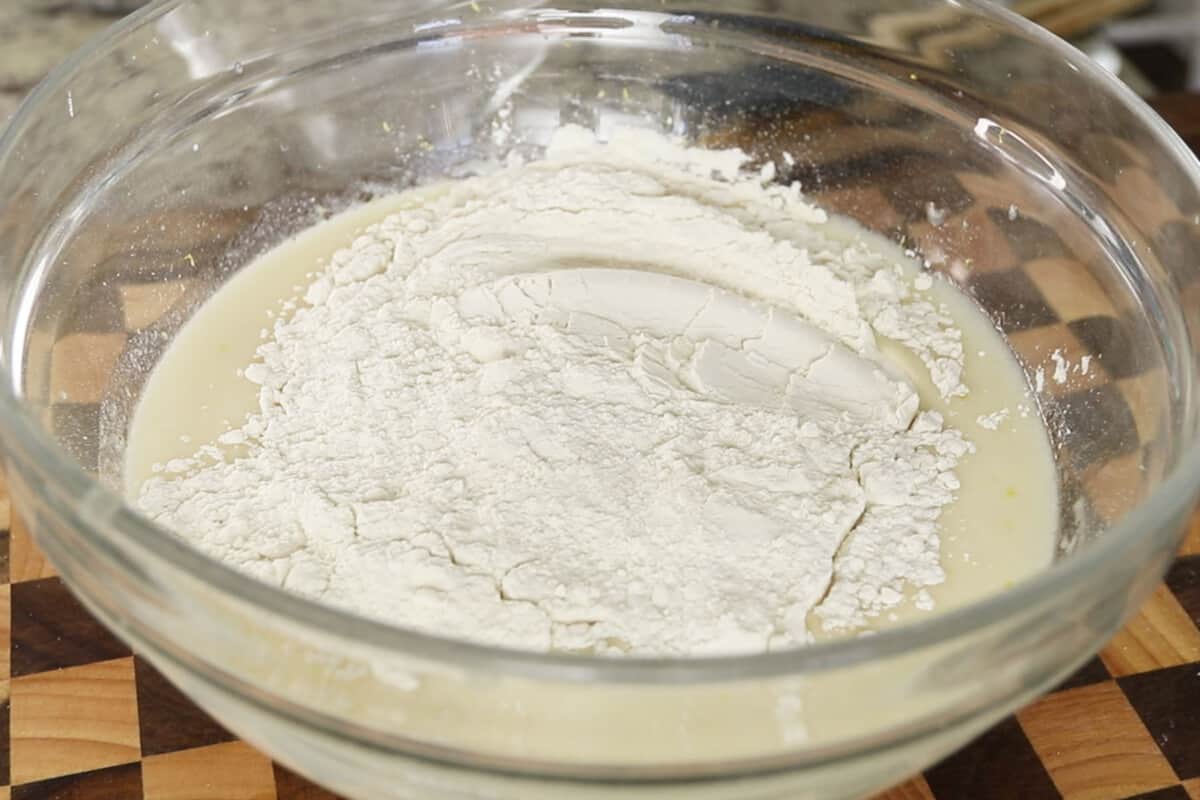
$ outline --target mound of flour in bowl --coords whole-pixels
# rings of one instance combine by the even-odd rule
[[[812,625],[849,630],[940,580],[938,516],[956,491],[955,466],[971,445],[935,413],[920,410],[915,388],[881,357],[876,334],[903,341],[924,362],[944,396],[961,395],[962,344],[949,317],[910,287],[911,278],[868,246],[829,234],[824,213],[805,203],[798,191],[745,172],[742,152],[691,149],[649,132],[620,131],[606,144],[579,128],[563,128],[540,161],[505,165],[478,177],[412,190],[403,209],[367,229],[315,279],[294,311],[278,321],[244,376],[260,386],[260,410],[193,458],[171,462],[142,486],[137,503],[148,515],[221,560],[287,589],[396,624],[445,635],[536,650],[674,655],[752,652],[806,643]]]

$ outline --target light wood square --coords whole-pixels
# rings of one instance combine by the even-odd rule
[[[960,283],[969,276],[1008,271],[1018,266],[1018,259],[1007,236],[992,219],[985,205],[977,203],[939,226],[932,225],[927,222],[919,222],[910,226],[909,233],[921,255],[937,268],[944,268]]]
[[[1116,683],[1112,681],[1050,695],[1019,713],[1020,724],[1065,800],[1119,800],[1178,783],[1173,770]]]
[[[1104,461],[1089,469],[1083,480],[1093,510],[1099,518],[1109,523],[1114,523],[1122,518],[1142,501],[1148,490],[1146,476],[1142,469],[1143,454],[1140,449],[1126,455]]]
[[[1118,381],[1117,385],[1123,396],[1137,426],[1139,440],[1144,443],[1153,442],[1160,434],[1165,413],[1163,409],[1164,396],[1167,391],[1167,379],[1162,369],[1154,369],[1143,374]]]
[[[795,144],[790,148],[798,163],[816,167],[831,166],[878,152],[881,148],[890,147],[895,149],[920,147],[920,137],[911,131],[843,125],[836,112],[827,115],[817,114],[807,114],[787,122],[788,140]],[[801,186],[805,190],[811,192],[818,188],[820,182],[811,186]]]
[[[11,681],[11,772],[14,785],[136,761],[141,756],[133,659],[124,658],[84,666],[20,677]]]
[[[828,211],[845,215],[861,220],[874,230],[881,231],[893,230],[901,226],[904,220],[880,189],[873,187],[852,186],[821,191],[815,195],[817,202]]]
[[[1035,391],[1039,389],[1052,396],[1061,397],[1112,382],[1096,357],[1092,357],[1085,367],[1083,358],[1092,354],[1078,339],[1066,324],[1060,324],[1041,326],[1008,334],[1008,340],[1011,346],[1027,366]],[[1063,371],[1058,370],[1061,362]]]
[[[127,337],[123,332],[111,333],[82,333],[65,336],[54,345],[50,375],[50,400],[55,403],[66,402],[79,404],[96,403],[102,400],[108,380],[118,359],[124,351]]]
[[[1200,555],[1200,513],[1192,517],[1189,527],[1189,531],[1180,552],[1183,556]]]
[[[1117,310],[1108,294],[1088,269],[1081,263],[1072,259],[1037,259],[1026,263],[1024,267],[1025,272],[1060,318],[1069,321],[1097,316],[1117,316]]]
[[[21,515],[16,513],[12,519],[12,525],[10,531],[10,583],[35,580],[55,576],[56,572],[35,544]]]
[[[1114,677],[1121,677],[1194,662],[1200,662],[1200,634],[1190,617],[1167,587],[1161,584],[1138,613],[1100,653],[1101,659]]]
[[[275,800],[276,794],[272,764],[268,758],[247,744],[239,741],[148,757],[143,761],[142,770],[144,800]]]
[[[179,301],[191,287],[186,280],[162,283],[130,284],[121,287],[121,293],[124,321],[127,330],[137,330],[151,325],[157,321]]]
[[[1169,223],[1181,221],[1184,219],[1179,207],[1164,189],[1162,181],[1148,170],[1136,168],[1122,170],[1116,181],[1116,193],[1124,197],[1137,198],[1136,202],[1127,203],[1124,208],[1133,223],[1137,225],[1141,230],[1154,231]]]
[[[8,679],[11,674],[11,589],[10,585],[2,585],[0,589],[0,679]]]
[[[963,170],[955,173],[960,184],[976,198],[977,205],[983,208],[1003,209],[1006,213],[1010,205],[1015,205],[1019,214],[1023,210],[1033,209],[1045,204],[1035,187],[1018,184],[1001,175],[990,174],[969,170]]]

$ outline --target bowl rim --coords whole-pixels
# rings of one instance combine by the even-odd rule
[[[9,461],[24,462],[48,477],[75,507],[94,510],[105,519],[83,519],[83,536],[105,539],[116,533],[126,542],[219,590],[301,628],[318,629],[322,635],[408,657],[453,662],[456,668],[504,672],[515,677],[603,683],[678,684],[779,677],[826,670],[917,650],[1010,618],[1034,604],[1072,590],[1103,565],[1116,562],[1150,531],[1157,535],[1195,502],[1200,490],[1200,448],[1193,437],[1172,473],[1104,537],[1077,555],[1055,563],[1012,588],[950,611],[880,631],[873,636],[826,641],[778,652],[700,657],[605,657],[535,652],[477,643],[400,627],[325,605],[259,581],[202,553],[137,511],[122,496],[90,476],[41,426],[19,398],[8,358],[0,364],[0,413],[5,421],[4,449]],[[1200,162],[1174,130],[1118,78],[1063,40],[1016,13],[985,0],[923,0],[960,8],[1018,32],[1052,50],[1144,125],[1195,186],[1200,187]],[[0,169],[13,168],[14,151],[34,113],[70,84],[72,76],[129,34],[193,0],[158,0],[118,21],[63,61],[29,94],[0,135]],[[620,12],[620,5],[596,3],[596,11]]]

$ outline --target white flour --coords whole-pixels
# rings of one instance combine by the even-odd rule
[[[138,503],[151,516],[223,560],[286,588],[401,625],[507,646],[607,653],[697,654],[757,651],[808,642],[810,624],[848,630],[913,594],[919,608],[931,605],[923,588],[942,582],[937,518],[958,487],[954,467],[971,446],[934,413],[920,412],[914,388],[878,355],[876,333],[899,340],[919,355],[945,396],[961,394],[962,345],[948,318],[888,259],[838,233],[792,188],[763,184],[770,174],[743,175],[743,154],[685,149],[657,135],[624,130],[603,146],[579,128],[563,128],[541,162],[507,165],[492,174],[411,192],[412,206],[365,231],[309,288],[300,308],[277,324],[245,376],[259,385],[261,411],[194,458],[173,462],[143,486]]]
[[[1010,415],[1009,409],[1005,408],[988,414],[982,415],[976,418],[976,423],[986,430],[998,430],[999,428]]]

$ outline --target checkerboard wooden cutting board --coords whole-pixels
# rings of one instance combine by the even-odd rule
[[[8,501],[0,501],[0,580],[0,673],[5,699],[0,708],[0,800],[329,800],[336,797],[278,766],[231,735],[173,688],[156,670],[110,634],[77,603],[34,546],[17,515],[8,526]],[[1200,800],[1200,520],[1198,516],[1180,559],[1142,611],[1099,656],[1056,691],[996,727],[960,753],[911,782],[883,795],[879,800],[1126,800]]]

